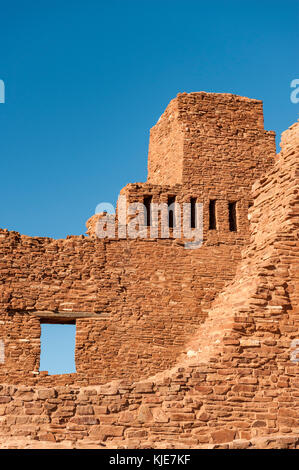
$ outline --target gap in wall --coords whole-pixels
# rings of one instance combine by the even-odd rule
[[[41,324],[41,344],[40,367],[40,371],[48,371],[49,375],[59,374],[74,373],[76,372],[75,359],[75,346],[76,324],[63,324],[41,323]]]

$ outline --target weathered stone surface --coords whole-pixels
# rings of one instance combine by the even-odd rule
[[[192,93],[181,94],[171,103],[151,133],[148,182],[129,185],[121,191],[129,201],[140,201],[146,195],[152,195],[156,202],[165,201],[169,195],[176,195],[180,202],[195,197],[204,204],[204,244],[199,250],[186,250],[179,239],[124,239],[100,240],[95,238],[92,220],[88,225],[90,238],[72,237],[62,240],[26,237],[15,232],[0,230],[0,339],[4,339],[5,359],[0,368],[0,448],[97,448],[101,447],[230,448],[299,448],[298,337],[299,326],[298,251],[298,184],[299,122],[282,134],[282,152],[275,158],[274,134],[263,130],[262,102],[231,95]],[[40,338],[40,318],[38,312],[52,312],[61,321],[74,315],[76,323],[76,355],[77,373],[54,376],[39,372]],[[237,201],[238,232],[229,231],[228,201]],[[209,199],[216,199],[217,230],[208,230]]]

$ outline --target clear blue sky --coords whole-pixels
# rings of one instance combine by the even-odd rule
[[[48,371],[49,375],[57,374],[72,373],[76,372],[75,359],[75,341],[76,325],[71,325],[41,324],[41,344],[40,367],[40,371]]]
[[[57,1],[45,2],[29,1],[1,2],[0,57],[0,77],[6,84],[6,104],[0,104],[0,120],[1,190],[0,227],[31,235],[62,237],[85,232],[85,222],[94,212],[96,205],[101,202],[115,202],[120,189],[129,182],[145,181],[149,132],[171,99],[179,92],[205,91],[234,93],[264,100],[265,128],[280,133],[298,118],[299,106],[290,102],[290,81],[299,77],[298,57],[299,29],[299,0],[220,1],[162,0]]]

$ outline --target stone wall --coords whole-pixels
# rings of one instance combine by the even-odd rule
[[[1,333],[6,340],[6,361],[2,366],[2,384],[0,388],[0,447],[126,447],[130,448],[245,447],[298,447],[299,388],[298,363],[292,343],[298,336],[299,317],[298,302],[298,270],[294,267],[298,256],[298,180],[299,126],[298,122],[282,135],[282,150],[275,164],[253,187],[250,212],[250,242],[247,247],[245,238],[236,243],[210,244],[206,241],[199,250],[185,250],[177,240],[122,240],[108,241],[72,238],[66,240],[34,239],[2,230],[2,304]],[[51,311],[66,318],[66,307],[73,319],[77,308],[77,367],[83,367],[78,374],[62,376],[32,375],[32,367],[37,372],[40,312]],[[109,352],[101,364],[101,343],[104,339],[113,352],[125,347],[117,359]],[[91,382],[83,363],[100,368]],[[132,370],[122,374],[117,362],[126,361],[124,368],[132,364]],[[140,353],[145,365],[141,373],[135,365]],[[118,371],[114,377],[103,374],[106,366]],[[45,256],[51,256],[51,263],[44,264]],[[225,276],[221,273],[230,259]],[[97,317],[84,316],[84,311]],[[113,337],[117,345],[113,351]],[[70,253],[74,261],[69,263]]]
[[[122,380],[99,386],[75,387],[56,386],[50,388],[2,385],[0,392],[1,436],[2,447],[127,447],[131,448],[160,447],[268,448],[273,447],[298,448],[299,387],[298,362],[291,360],[291,341],[298,336],[299,317],[298,302],[298,273],[293,266],[298,249],[296,245],[298,224],[298,183],[299,123],[283,135],[283,148],[275,167],[253,187],[254,205],[251,210],[251,243],[243,252],[243,260],[238,268],[236,277],[217,298],[206,320],[193,335],[180,359],[174,367],[140,382]]]
[[[171,366],[196,325],[206,317],[206,312],[216,294],[234,274],[236,264],[240,258],[240,247],[226,245],[201,247],[196,254],[171,240],[138,240],[106,241],[72,238],[65,241],[35,239],[8,232],[1,232],[2,238],[1,248],[2,276],[1,294],[2,311],[0,327],[0,337],[5,342],[5,363],[0,365],[0,378],[13,383],[32,383],[39,381],[50,383],[102,383],[115,378],[125,377],[136,378],[146,376]],[[40,321],[67,323],[73,319],[76,323],[76,362],[77,374],[49,377],[39,373],[40,343]]]
[[[251,184],[257,177],[274,164],[275,145],[273,132],[264,131],[261,101],[224,94],[193,93],[177,95],[151,133],[149,157],[149,167],[156,161],[168,173],[165,178],[160,171],[150,170],[148,182],[129,184],[119,192],[128,203],[143,202],[145,197],[151,196],[154,203],[167,203],[169,196],[176,197],[176,202],[181,205],[193,198],[203,205],[203,247],[193,250],[185,249],[185,239],[171,231],[168,239],[163,238],[160,231],[154,239],[147,232],[144,238],[123,238],[117,230],[113,238],[99,239],[95,236],[96,223],[102,215],[93,216],[87,223],[89,237],[68,236],[66,240],[32,237],[5,230],[0,230],[0,337],[5,343],[5,363],[0,365],[0,380],[17,384],[98,384],[119,378],[140,379],[173,366],[185,343],[194,330],[205,318],[214,298],[234,276],[241,254],[241,248],[249,242],[248,206],[251,202]],[[76,323],[76,374],[51,377],[40,369],[40,322]],[[230,231],[228,204],[231,200],[236,202],[237,231]],[[209,200],[216,199],[216,229],[209,228]],[[181,160],[184,177],[174,179],[173,160]],[[167,148],[172,156],[171,160],[164,158]]]
[[[229,94],[222,94],[199,92],[195,93],[180,93],[169,105],[155,126],[151,129],[149,150],[148,169],[148,182],[154,184],[181,184],[218,193],[232,189],[240,190],[242,188],[248,191],[248,183],[252,183],[266,171],[275,156],[275,132],[264,130],[262,101]]]

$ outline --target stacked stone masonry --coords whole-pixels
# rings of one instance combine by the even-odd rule
[[[188,202],[191,197],[204,204],[203,246],[193,250],[185,249],[182,238],[124,239],[116,234],[114,238],[101,240],[95,236],[96,215],[87,222],[88,237],[69,237],[65,240],[29,237],[5,230],[0,231],[0,278],[1,302],[0,339],[4,340],[5,360],[0,366],[0,447],[126,447],[131,448],[154,447],[186,448],[191,447],[284,447],[295,448],[299,446],[299,390],[298,361],[292,348],[299,336],[298,283],[298,183],[299,123],[282,134],[282,152],[275,157],[274,133],[264,131],[261,101],[225,94],[200,93],[178,94],[151,131],[148,182],[127,185],[121,192],[129,202],[141,202],[150,195],[155,202],[167,201],[168,196],[176,196],[178,202]],[[63,323],[76,321],[76,374],[51,375],[39,370],[41,322]],[[236,201],[238,231],[229,231],[228,204]],[[209,202],[216,199],[216,229],[209,230]]]

